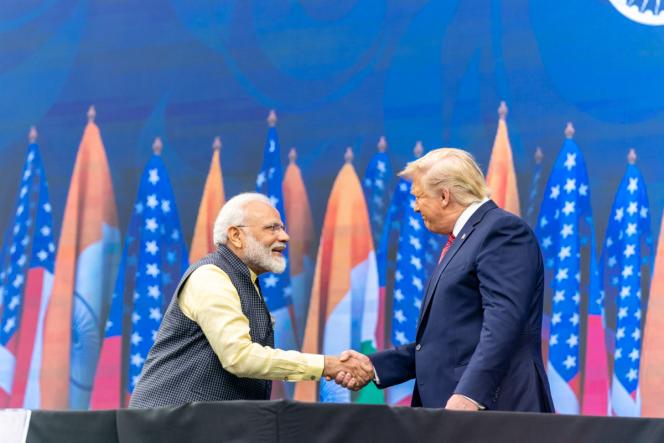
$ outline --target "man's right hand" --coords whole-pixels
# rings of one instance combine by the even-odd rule
[[[356,390],[360,389],[374,378],[374,371],[373,366],[368,358],[362,354],[352,351],[345,351],[339,358],[332,356],[325,356],[325,363],[323,375],[328,381],[333,379],[338,383],[349,389]]]
[[[350,372],[339,372],[335,378],[337,384],[352,390],[356,391],[362,388],[375,378],[375,371],[370,359],[365,355],[353,350],[345,350],[340,356],[340,361],[343,363],[355,361],[362,367],[365,375],[363,378],[354,377]]]

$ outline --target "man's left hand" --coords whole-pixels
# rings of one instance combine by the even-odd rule
[[[477,411],[479,410],[478,406],[474,403],[465,397],[461,395],[457,394],[453,394],[448,400],[445,409],[452,410]]]

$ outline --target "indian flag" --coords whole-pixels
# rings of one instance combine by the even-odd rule
[[[640,385],[642,401],[641,416],[646,417],[664,417],[664,375],[664,331],[664,219],[661,226],[650,290],[650,296],[646,313],[640,367]]]
[[[289,153],[289,164],[285,172],[283,183],[284,207],[288,224],[288,231],[291,238],[289,242],[289,251],[292,295],[295,318],[296,337],[298,341],[298,346],[301,348],[309,303],[314,266],[314,260],[312,252],[313,234],[313,221],[307,193],[299,166],[296,163],[297,152],[293,147]]]
[[[220,138],[216,137],[213,143],[213,154],[203,193],[200,204],[193,237],[191,244],[189,262],[194,263],[215,250],[213,239],[213,229],[216,218],[225,201],[222,171],[220,161],[220,152],[222,145]]]
[[[379,289],[376,261],[367,208],[362,188],[352,162],[352,152],[349,147],[346,153],[346,163],[341,169],[334,183],[328,203],[321,236],[302,350],[308,353],[320,353],[328,355],[337,355],[347,349],[353,348],[368,355],[376,351],[378,330]],[[318,390],[315,382],[301,382],[296,387],[295,400],[333,402],[351,402],[351,392],[331,382],[322,381]],[[353,400],[366,403],[384,403],[383,394],[371,383]]]
[[[513,158],[506,121],[506,117],[508,109],[504,101],[501,103],[498,111],[499,117],[498,127],[493,147],[486,178],[487,184],[491,191],[491,196],[498,206],[516,215],[520,215],[520,207],[518,190]]]
[[[89,402],[109,305],[111,299],[121,248],[114,193],[108,163],[99,129],[94,121],[96,111],[91,107],[88,113],[88,123],[83,134],[70,184],[56,257],[53,287],[45,321],[41,377],[42,409],[88,408]]]

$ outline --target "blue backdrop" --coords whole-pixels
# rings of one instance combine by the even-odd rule
[[[152,139],[161,134],[165,145],[163,157],[174,187],[184,232],[189,242],[216,134],[223,139],[222,164],[227,195],[254,189],[266,132],[265,118],[270,107],[277,109],[284,160],[290,146],[297,146],[318,229],[332,181],[343,161],[344,147],[354,145],[358,170],[363,171],[380,135],[386,134],[393,163],[397,169],[409,158],[416,139],[426,147],[457,146],[471,150],[485,168],[488,163],[501,98],[509,104],[508,122],[521,192],[522,208],[526,208],[535,146],[544,148],[544,178],[563,141],[565,122],[574,121],[577,140],[587,159],[598,238],[602,238],[612,199],[624,171],[628,148],[634,147],[651,196],[654,231],[658,230],[664,194],[660,149],[664,134],[664,90],[658,83],[664,72],[664,28],[644,25],[623,15],[609,0],[412,1],[338,0],[329,3],[310,0],[235,1],[189,0],[4,0],[0,9],[0,225],[3,232],[12,212],[30,125],[37,125],[54,211],[54,232],[58,235],[72,168],[89,106],[95,105],[112,172],[122,231],[126,230],[141,171],[151,155]]]

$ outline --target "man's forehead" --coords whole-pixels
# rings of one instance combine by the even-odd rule
[[[249,220],[254,220],[258,222],[268,224],[279,221],[281,220],[279,212],[275,208],[268,204],[260,201],[253,201],[245,205],[245,218]]]
[[[413,195],[417,195],[421,193],[422,191],[420,176],[416,174],[413,178],[411,188],[411,194]]]

